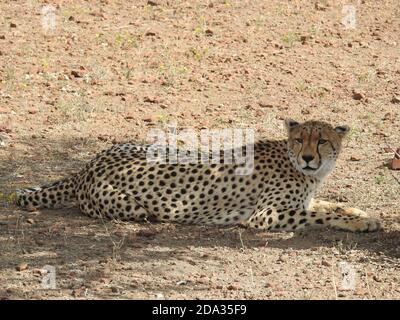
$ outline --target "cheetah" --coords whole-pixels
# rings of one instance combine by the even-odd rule
[[[284,122],[287,130],[287,140],[258,140],[253,143],[253,162],[251,174],[236,174],[237,163],[224,163],[223,159],[218,163],[160,163],[147,161],[147,153],[150,145],[140,145],[128,143],[115,145],[99,154],[78,174],[45,186],[17,190],[17,204],[23,207],[44,208],[55,208],[72,202],[78,205],[81,211],[89,217],[116,219],[126,221],[152,221],[215,225],[238,225],[266,230],[295,231],[310,227],[331,227],[354,232],[367,232],[379,230],[380,224],[378,220],[370,217],[362,210],[324,201],[313,199],[314,194],[334,167],[344,139],[350,128],[344,124],[334,127],[327,123],[319,121],[309,121],[302,123],[289,119]]]

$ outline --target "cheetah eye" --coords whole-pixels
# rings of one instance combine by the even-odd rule
[[[317,142],[320,144],[324,144],[328,142],[328,141],[324,139],[321,139]]]
[[[299,138],[298,138],[294,140],[296,141],[295,142],[302,144],[303,143],[303,139]]]

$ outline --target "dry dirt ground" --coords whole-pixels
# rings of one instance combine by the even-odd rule
[[[383,149],[388,146],[400,148],[400,8],[397,1],[352,0],[356,18],[354,28],[342,20],[346,16],[351,20],[351,9],[342,6],[352,1],[260,1],[238,0],[178,1],[154,0],[48,1],[19,0],[0,2],[0,299],[123,299],[127,298],[154,299],[400,299],[400,214],[399,210],[400,172],[388,169],[387,164],[392,155]],[[177,121],[178,127],[203,128],[255,128],[259,136],[281,138],[285,136],[281,120],[287,117],[301,120],[318,119],[337,124],[348,123],[352,128],[336,169],[319,193],[320,198],[359,207],[382,220],[384,230],[370,234],[357,234],[328,230],[293,233],[275,233],[229,228],[146,223],[140,224],[95,221],[80,215],[76,208],[27,212],[14,207],[12,191],[17,188],[53,181],[77,170],[98,151],[120,141],[144,141],[149,128],[164,128],[169,121]],[[41,287],[42,269],[46,264],[56,267],[56,290]],[[354,289],[344,290],[343,262],[355,272]]]

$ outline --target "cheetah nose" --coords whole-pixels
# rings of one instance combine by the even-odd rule
[[[314,156],[312,155],[303,155],[302,158],[304,161],[308,163],[309,162],[313,160],[314,158]]]

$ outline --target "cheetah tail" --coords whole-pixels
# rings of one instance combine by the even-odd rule
[[[64,206],[72,203],[75,198],[75,178],[73,177],[60,180],[48,185],[44,185],[37,187],[22,189],[16,189],[16,203],[18,206],[30,208],[56,208]]]

